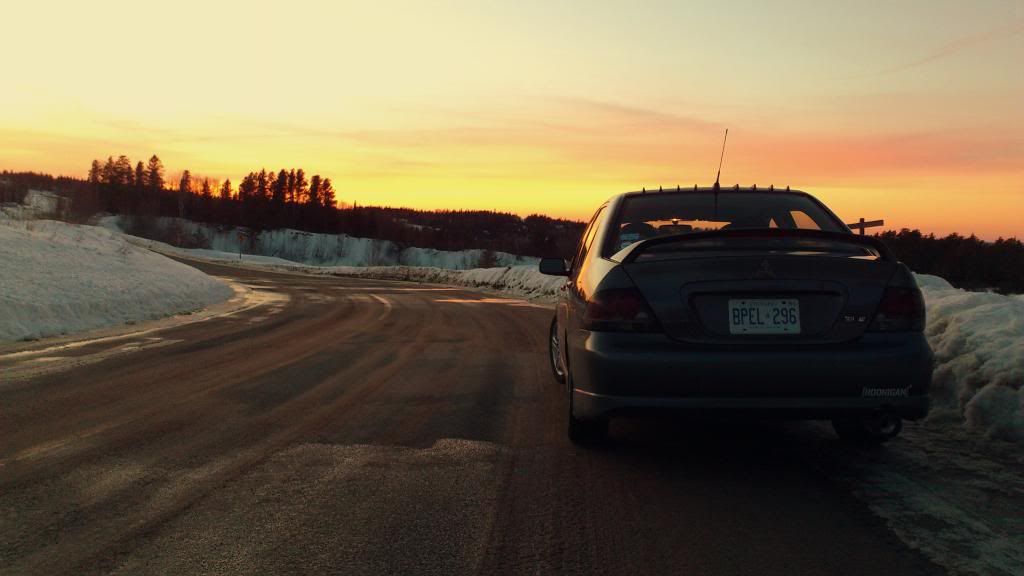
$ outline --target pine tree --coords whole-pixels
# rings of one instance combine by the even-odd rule
[[[324,178],[320,185],[319,193],[321,204],[328,209],[336,209],[336,193],[332,185],[330,178]]]
[[[288,175],[287,194],[287,198],[289,203],[295,203],[299,201],[296,194],[296,173],[295,169],[291,169]]]
[[[238,189],[238,199],[244,203],[248,202],[255,194],[256,190],[256,175],[251,172],[245,176],[241,182]]]
[[[272,202],[276,205],[280,206],[285,203],[286,199],[288,184],[288,172],[282,168],[277,175],[271,189]]]
[[[132,165],[129,158],[121,154],[115,162],[114,167],[116,175],[116,185],[133,185],[134,175]]]
[[[221,200],[230,200],[232,196],[232,185],[230,179],[226,179],[222,185],[220,189],[219,195]]]
[[[88,177],[88,181],[93,184],[97,184],[101,182],[102,176],[102,167],[99,160],[94,159],[92,162]]]
[[[101,182],[105,184],[116,184],[116,168],[112,156],[109,156],[101,171]]]
[[[268,180],[266,169],[261,169],[256,178],[256,195],[259,199],[263,200],[269,197]]]
[[[134,182],[135,186],[140,188],[144,186],[146,182],[144,163],[140,160],[136,165],[135,169],[135,173]]]
[[[320,195],[321,177],[318,175],[314,175],[311,179],[307,197],[307,204],[315,207],[319,205]]]
[[[146,175],[146,183],[150,190],[157,191],[164,189],[164,168],[162,163],[156,155],[152,155],[147,164]]]
[[[304,201],[307,193],[307,188],[308,184],[306,180],[304,170],[300,168],[295,170],[295,176],[294,193],[295,201],[300,203]]]
[[[201,190],[201,194],[204,199],[208,199],[212,198],[212,193],[210,181],[208,177],[204,177],[202,183]]]
[[[191,176],[190,171],[186,169],[183,172],[179,182],[179,192],[183,194],[187,194],[191,192]]]

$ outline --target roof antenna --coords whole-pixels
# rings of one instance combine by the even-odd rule
[[[728,134],[728,127],[725,132],[720,158],[720,162],[716,176],[716,179],[714,185],[714,189],[719,189],[720,185],[720,175],[721,171],[722,163],[724,159],[724,153],[726,145]]]
[[[726,128],[720,157],[720,161],[717,173],[716,174],[716,179],[712,189],[714,193],[714,218],[718,220],[718,195],[720,188],[720,176],[722,164],[724,157],[724,152],[728,135],[728,128]]]

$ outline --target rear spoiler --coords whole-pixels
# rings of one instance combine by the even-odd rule
[[[897,261],[888,247],[878,238],[843,232],[797,229],[763,228],[765,229],[736,229],[676,234],[650,238],[636,243],[625,249],[621,262],[628,263],[635,261],[637,257],[651,247],[667,244],[680,243],[704,239],[733,238],[787,238],[820,240],[858,245],[875,250],[883,261]]]

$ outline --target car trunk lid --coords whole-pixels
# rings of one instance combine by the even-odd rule
[[[670,337],[687,343],[762,346],[834,344],[858,338],[865,330],[897,265],[881,243],[848,234],[795,232],[745,231],[690,234],[644,241],[626,250],[621,262]],[[795,320],[795,326],[787,323],[787,319]]]

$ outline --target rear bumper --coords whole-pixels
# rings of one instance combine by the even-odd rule
[[[667,411],[698,413],[741,413],[767,417],[824,419],[886,410],[908,419],[920,419],[928,413],[927,395],[932,375],[932,354],[923,333],[866,334],[856,341],[841,346],[752,348],[694,347],[674,341],[663,334],[634,334],[580,331],[569,341],[570,366],[573,378],[574,407],[578,418],[599,418],[634,412]]]
[[[928,413],[929,403],[927,396],[915,396],[898,398],[863,398],[859,397],[829,398],[697,398],[610,396],[574,389],[574,410],[577,417],[583,419],[596,419],[618,416],[659,413],[678,413],[693,416],[705,416],[709,417],[735,415],[763,418],[804,419],[825,419],[866,415],[881,411],[892,413],[906,419],[914,420],[922,418]]]

